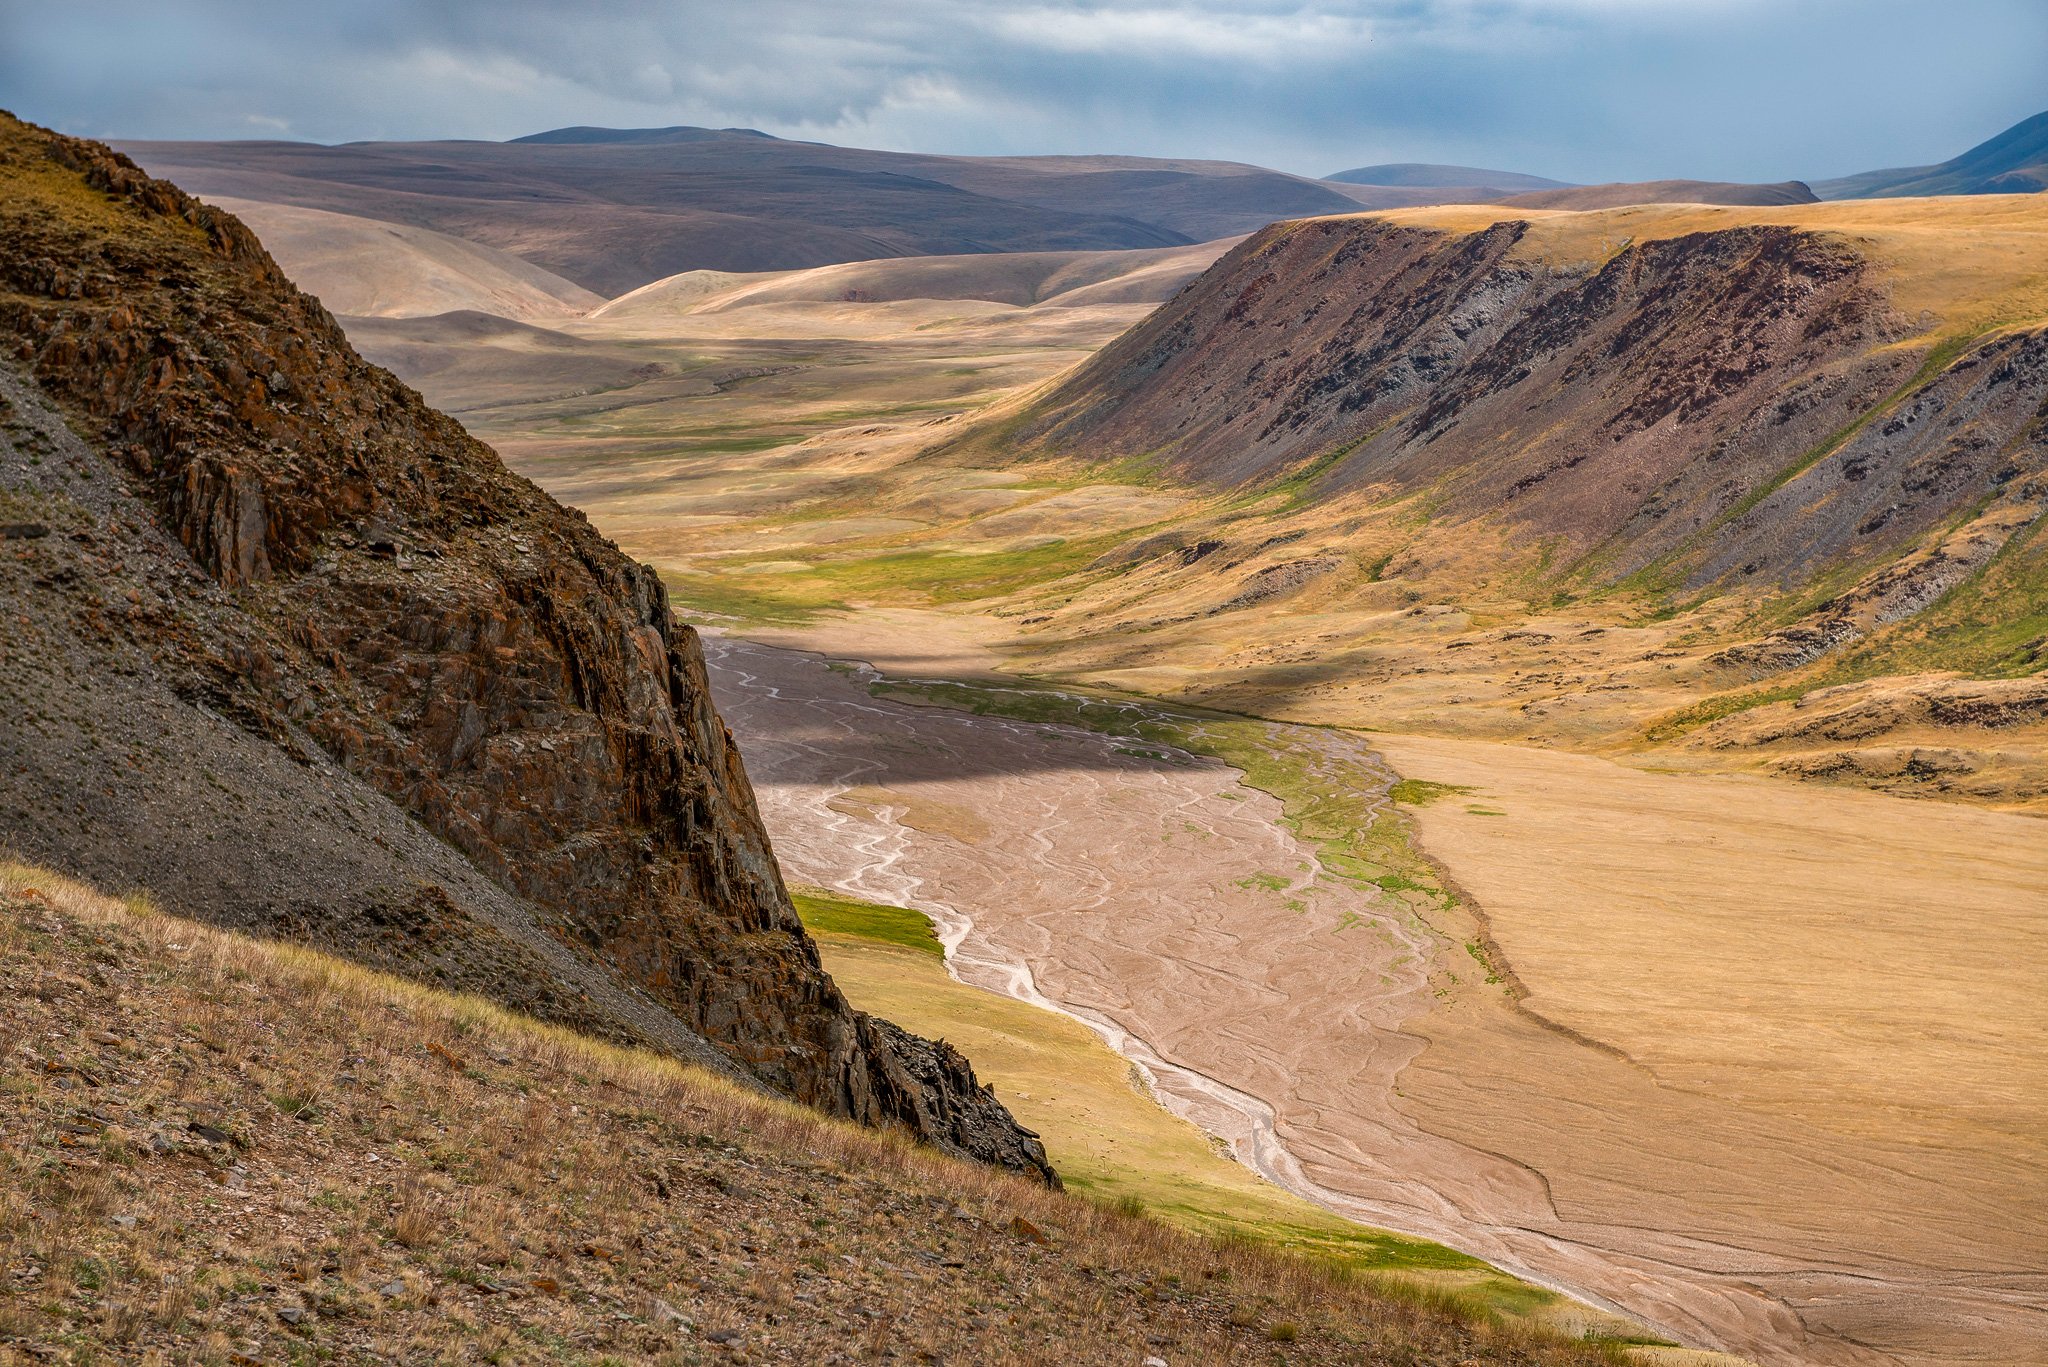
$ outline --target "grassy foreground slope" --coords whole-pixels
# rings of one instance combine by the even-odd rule
[[[217,931],[108,898],[39,869],[0,867],[0,1361],[831,1361],[1141,1361],[1597,1363],[1602,1354],[1375,1293],[1358,1280],[1247,1245],[1204,1240],[749,1093],[671,1060],[615,1047],[303,950]]]

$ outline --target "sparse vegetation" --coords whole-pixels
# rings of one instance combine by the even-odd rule
[[[945,956],[929,920],[917,911],[849,899],[817,891],[795,891],[792,898],[805,926],[816,934],[843,935],[900,947],[941,959]]]

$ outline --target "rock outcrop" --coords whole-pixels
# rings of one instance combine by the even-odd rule
[[[837,1115],[901,1126],[951,1151],[1052,1177],[1040,1147],[984,1089],[958,1054],[852,1012],[827,975],[788,901],[739,756],[713,707],[695,634],[673,620],[660,582],[387,373],[361,360],[320,305],[291,286],[246,228],[100,146],[0,119],[0,523],[49,531],[0,543],[0,839],[25,854],[156,895],[182,912],[311,941],[616,1037],[668,1048]]]

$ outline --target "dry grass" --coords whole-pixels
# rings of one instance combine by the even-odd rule
[[[1908,319],[1923,319],[1941,336],[2048,318],[2048,220],[2037,195],[1982,195],[1840,201],[1792,206],[1722,206],[1658,204],[1579,212],[1487,206],[1443,206],[1382,212],[1371,216],[1405,224],[1469,233],[1510,218],[1530,222],[1533,229],[1522,245],[1523,253],[1560,262],[1598,261],[1625,245],[1751,224],[1783,225],[1843,235],[1874,254],[1888,269],[1896,305]]]
[[[1301,1260],[1197,1238],[746,1092],[658,1056],[620,1049],[298,949],[213,931],[21,866],[0,867],[0,1360],[227,1362],[347,1359],[513,1362],[971,1360],[1550,1362],[1602,1359],[1514,1327],[1460,1321],[1418,1297],[1392,1297]]]

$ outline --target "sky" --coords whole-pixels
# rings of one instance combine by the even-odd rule
[[[0,107],[64,131],[101,138],[500,139],[567,125],[743,127],[854,146],[960,154],[1115,153],[1241,160],[1311,175],[1386,161],[1451,162],[1587,182],[1678,177],[1776,182],[1942,160],[2048,106],[2048,0],[1083,0],[580,0],[347,0],[0,0]]]

